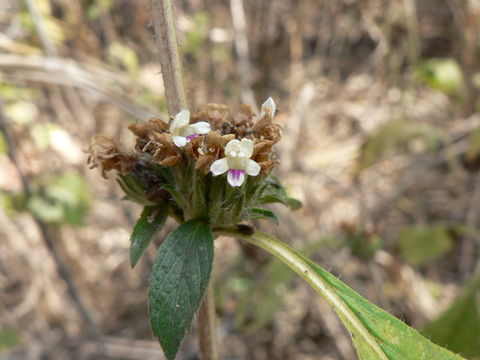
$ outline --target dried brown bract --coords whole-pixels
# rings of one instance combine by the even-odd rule
[[[272,141],[275,145],[281,138],[281,129],[280,125],[273,122],[272,117],[265,115],[253,126],[252,131],[255,137],[261,140],[265,140]]]
[[[137,137],[142,138],[149,138],[150,135],[156,132],[158,133],[167,132],[169,127],[167,123],[162,120],[158,118],[150,118],[146,123],[144,122],[132,124],[128,127],[130,131],[132,131]]]
[[[219,158],[224,156],[224,150],[227,143],[235,138],[235,135],[231,134],[225,135],[222,136],[219,131],[210,131],[205,137],[203,147],[199,151],[200,155],[199,155],[195,165],[197,169],[201,170],[205,173],[209,172],[211,164]]]
[[[172,166],[176,165],[180,162],[182,158],[182,154],[180,149],[174,145],[171,134],[165,133],[154,133],[153,136],[154,139],[149,142],[142,150],[143,152],[152,153],[152,162],[165,166]]]
[[[122,174],[128,173],[134,166],[138,159],[136,155],[132,154],[128,154],[126,150],[115,139],[109,138],[103,135],[95,135],[92,139],[90,147],[87,151],[89,154],[87,162],[90,169],[101,166],[102,170],[102,177],[107,178],[106,171],[115,170]]]
[[[218,104],[208,103],[210,104],[201,105],[196,112],[191,115],[191,122],[194,123],[200,121],[205,121],[211,124],[212,130],[218,130],[222,129],[224,124],[227,119],[229,112],[228,106],[222,104]]]

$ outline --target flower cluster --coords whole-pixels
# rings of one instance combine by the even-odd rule
[[[184,154],[194,159],[196,168],[205,172],[209,171],[215,176],[228,172],[227,178],[230,186],[242,186],[247,175],[256,176],[261,172],[266,176],[277,162],[272,152],[272,147],[280,138],[280,127],[272,121],[275,114],[276,107],[273,99],[271,97],[262,105],[259,118],[255,119],[253,112],[248,105],[243,105],[228,118],[228,107],[216,104],[208,104],[200,107],[198,111],[192,115],[185,109],[177,113],[169,126],[154,117],[147,123],[132,124],[129,128],[137,137],[137,152],[152,155],[150,160],[164,166],[175,166],[181,162]]]
[[[148,122],[131,124],[128,129],[136,136],[135,153],[126,153],[116,141],[98,135],[91,144],[89,162],[90,167],[101,166],[103,175],[110,170],[116,170],[120,178],[120,184],[130,198],[138,199],[139,192],[146,196],[146,203],[159,203],[166,200],[165,192],[171,194],[172,207],[181,217],[208,217],[213,223],[220,224],[236,223],[250,217],[260,203],[262,194],[278,185],[272,185],[269,174],[278,161],[271,148],[281,139],[281,130],[279,125],[273,122],[276,110],[275,102],[270,98],[262,104],[258,118],[247,104],[230,113],[227,105],[207,104],[199,107],[197,111],[191,114],[187,108],[181,111],[168,123],[156,118],[151,118]]]

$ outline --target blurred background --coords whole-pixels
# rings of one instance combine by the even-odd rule
[[[479,262],[480,188],[480,64],[479,60],[480,0],[346,0],[222,1],[176,0],[180,39],[192,108],[207,102],[224,103],[235,109],[240,103],[260,104],[271,95],[279,106],[277,120],[285,129],[277,150],[281,164],[275,171],[292,195],[303,201],[304,207],[293,214],[279,206],[280,225],[256,224],[308,255],[366,297],[443,345],[471,359],[480,358],[480,275],[474,275]],[[147,0],[1,0],[0,11],[0,359],[164,359],[149,327],[146,304],[148,280],[158,241],[132,271],[128,261],[129,235],[141,207],[122,200],[123,195],[112,176],[103,180],[98,169],[87,170],[86,161],[90,138],[98,133],[118,138],[130,148],[133,142],[127,124],[167,112]],[[216,288],[221,359],[356,360],[349,336],[327,305],[304,282],[262,251],[229,238],[216,240]],[[197,360],[196,330],[194,325],[177,358]],[[176,225],[169,222],[163,233]]]

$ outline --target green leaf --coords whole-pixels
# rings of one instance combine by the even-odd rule
[[[480,357],[480,343],[479,339],[480,329],[480,271],[477,271],[463,292],[453,304],[438,318],[432,322],[424,329],[424,333],[433,341],[438,344],[444,345],[453,351],[462,353],[466,356],[474,358]]]
[[[166,238],[165,242],[160,246],[152,272],[149,295],[150,299],[149,304],[150,320],[154,335],[158,338],[167,358],[174,359],[186,331],[191,325],[192,320],[201,303],[208,285],[212,266],[214,253],[213,244],[213,236],[208,224],[197,220],[191,220],[182,224]]]
[[[257,208],[254,208],[250,209],[251,214],[248,217],[248,219],[265,219],[271,221],[276,224],[278,225],[279,222],[277,217],[273,211],[267,209]]]
[[[299,200],[289,197],[286,190],[281,183],[278,178],[274,176],[270,176],[267,180],[268,185],[261,195],[259,199],[260,204],[277,203],[281,203],[289,207],[293,210],[297,210],[301,208],[302,204]]]
[[[163,227],[168,216],[168,204],[161,204],[163,205],[152,207],[154,206],[146,206],[135,226],[131,236],[130,257],[130,261],[132,268],[134,267],[148,246],[162,228]]]
[[[429,262],[445,254],[451,249],[452,241],[448,228],[445,225],[439,224],[427,227],[412,227],[404,229],[400,234],[398,240],[398,244],[402,255],[409,263],[416,265],[421,265]]]
[[[248,236],[236,231],[225,231],[220,232],[223,234],[242,238],[262,248],[276,256],[283,261],[293,270],[302,277],[325,299],[340,318],[344,325],[352,336],[352,340],[360,360],[461,360],[461,357],[429,341],[412,328],[393,316],[368,301],[331,274],[314,263],[305,258],[285,244],[273,237],[258,231],[252,235]]]

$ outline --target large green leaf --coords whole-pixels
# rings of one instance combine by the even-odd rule
[[[459,360],[461,357],[431,342],[422,336],[414,329],[375,305],[369,302],[334,276],[275,238],[258,231],[249,236],[236,231],[223,231],[219,233],[242,238],[268,251],[283,261],[293,270],[307,281],[329,304],[337,314],[351,335],[360,360]]]
[[[146,206],[135,226],[131,236],[130,255],[130,261],[132,268],[134,267],[148,246],[162,228],[168,216],[168,204],[163,204],[159,206]]]
[[[459,352],[466,356],[480,358],[480,272],[479,270],[469,283],[464,291],[448,310],[443,313],[440,317],[431,323],[425,328],[424,333],[431,338],[432,341],[446,346],[453,351]]]
[[[197,220],[191,220],[182,224],[166,238],[165,242],[160,246],[152,272],[149,296],[149,308],[151,325],[154,335],[158,338],[167,358],[173,360],[186,331],[191,325],[192,320],[201,303],[208,285],[213,261],[213,236],[208,224]]]

